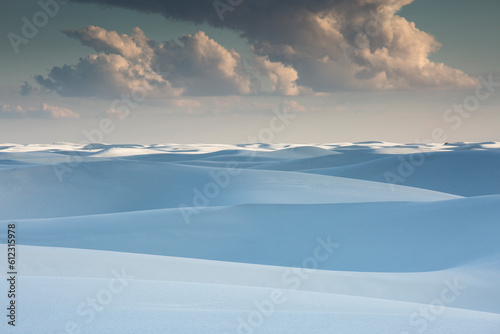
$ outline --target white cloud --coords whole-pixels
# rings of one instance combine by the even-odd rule
[[[15,106],[8,105],[6,104],[0,105],[0,118],[50,118],[54,119],[65,118],[79,118],[80,116],[78,113],[74,112],[69,109],[44,103],[38,108],[24,108],[19,105]]]
[[[296,101],[294,100],[290,100],[292,101],[285,101],[284,104],[285,108],[287,111],[288,112],[296,113],[305,112],[307,111],[306,107],[300,104]]]
[[[171,100],[171,105],[181,108],[198,108],[202,106],[202,104],[199,100],[191,99],[173,99],[175,100]]]
[[[58,92],[64,96],[94,96],[108,98],[116,97],[122,94],[131,94],[138,89],[148,96],[176,97],[183,96],[249,94],[253,91],[250,74],[245,73],[240,55],[236,51],[226,49],[201,31],[193,35],[185,35],[178,39],[160,43],[149,40],[138,27],[131,36],[110,31],[93,25],[82,29],[64,31],[68,36],[78,39],[81,43],[99,52],[80,59],[76,65],[67,65],[52,68],[47,77],[36,76],[37,82],[44,87]]]
[[[415,24],[395,14],[403,6],[412,0],[359,0],[350,2],[339,2],[331,8],[317,12],[303,10],[296,13],[297,16],[293,22],[285,21],[285,26],[279,27],[282,34],[258,35],[254,44],[255,52],[259,55],[288,66],[292,65],[298,76],[295,83],[312,88],[315,92],[330,92],[340,90],[434,89],[474,88],[478,81],[459,70],[429,60],[430,53],[437,51],[440,45],[434,37],[416,28]],[[279,29],[273,25],[270,29]],[[287,90],[293,93],[293,87]]]
[[[126,58],[130,58],[139,57],[143,51],[140,46],[142,41],[144,40],[144,35],[140,29],[136,28],[134,29],[134,33],[131,37],[125,34],[120,35],[114,31],[108,31],[100,27],[94,26],[87,26],[85,29],[65,30],[64,33],[70,37],[77,39],[84,45],[88,46],[99,52],[103,52],[109,54],[118,54]]]
[[[159,45],[156,54],[156,59],[161,68],[169,73],[169,77],[178,85],[186,88],[186,95],[212,95],[249,94],[253,92],[251,80],[251,76],[245,72],[240,55],[235,51],[226,49],[214,40],[209,38],[202,30],[193,35],[185,35],[179,38],[180,45],[173,41],[165,43]]]
[[[307,89],[303,87],[299,87],[296,83],[299,77],[296,70],[292,67],[279,62],[271,62],[267,56],[256,56],[255,61],[256,67],[269,78],[272,83],[271,88],[271,92],[276,92],[282,95],[293,96],[307,91]]]

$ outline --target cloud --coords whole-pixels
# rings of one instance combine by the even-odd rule
[[[287,112],[298,113],[307,111],[306,107],[300,104],[296,101],[294,100],[290,100],[292,101],[286,101],[284,102],[284,106]]]
[[[297,95],[301,93],[309,92],[307,88],[297,85],[298,75],[296,70],[292,67],[279,62],[272,62],[266,57],[256,55],[255,60],[256,67],[269,78],[272,83],[271,88],[271,92],[276,92],[282,95],[286,95],[290,96]]]
[[[397,11],[414,0],[267,0],[224,2],[226,9],[215,10],[213,1],[197,0],[176,1],[172,0],[151,0],[142,2],[130,0],[75,0],[79,2],[113,5],[145,12],[162,13],[166,18],[207,24],[217,27],[224,27],[238,31],[250,43],[258,57],[261,66],[273,81],[275,91],[288,95],[294,95],[301,86],[310,88],[316,92],[328,92],[342,90],[435,89],[453,89],[474,87],[478,81],[461,71],[443,64],[430,61],[428,56],[439,49],[440,45],[433,36],[418,29],[415,24],[397,15]]]
[[[23,85],[20,88],[20,92],[19,90],[20,95],[24,96],[31,95],[29,94],[33,93],[34,89],[32,85],[25,81]]]
[[[161,101],[157,101],[156,106],[157,107],[163,108],[163,112],[168,113],[185,113],[189,114],[202,113],[204,112],[202,100],[199,100],[204,98],[192,99],[175,98],[171,99],[166,99]],[[114,108],[112,107],[106,110],[106,115],[116,116],[120,118],[124,118],[128,116],[129,112],[128,108],[124,108],[120,107]]]
[[[122,56],[125,58],[132,58],[141,56],[142,52],[142,48],[144,45],[145,37],[142,31],[138,29],[135,30],[135,34],[131,36],[124,34],[120,35],[114,31],[108,31],[102,28],[95,26],[88,26],[85,28],[76,30],[70,29],[62,31],[68,36],[77,39],[84,45],[92,48],[98,52],[103,52],[109,54],[117,54]]]
[[[240,55],[233,50],[226,49],[201,31],[191,35],[185,35],[178,39],[160,43],[148,39],[140,28],[135,28],[133,34],[129,36],[93,26],[89,26],[79,30],[64,30],[65,34],[80,41],[84,45],[91,47],[98,53],[83,58],[75,65],[66,65],[52,68],[47,77],[39,75],[35,77],[37,83],[44,88],[58,92],[61,96],[92,96],[106,98],[114,98],[122,95],[139,94],[152,97],[156,96],[169,97],[215,95],[248,94],[253,92],[251,76],[245,72]]]
[[[6,104],[0,105],[0,118],[8,118],[12,119],[19,118],[49,118],[53,119],[68,118],[78,118],[81,116],[79,114],[74,112],[69,109],[62,107],[55,106],[44,103],[38,108],[24,108],[18,105],[16,106],[11,106]]]
[[[165,68],[174,82],[181,84],[186,88],[186,95],[219,95],[242,94],[250,94],[253,90],[251,80],[251,76],[245,72],[240,55],[236,51],[226,49],[214,40],[209,38],[202,30],[193,35],[185,35],[179,38],[180,44],[171,41],[159,45],[156,54],[158,64],[161,68]]]
[[[176,100],[171,100],[171,105],[176,107],[183,108],[198,108],[202,106],[202,105],[201,101],[192,99],[174,99]]]
[[[21,118],[23,114],[24,110],[19,106],[12,106],[5,104],[1,105],[0,106],[0,118]]]

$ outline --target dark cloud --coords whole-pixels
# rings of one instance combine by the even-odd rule
[[[27,82],[25,81],[23,85],[20,88],[20,92],[19,90],[20,95],[25,96],[30,95],[34,90],[33,86]]]

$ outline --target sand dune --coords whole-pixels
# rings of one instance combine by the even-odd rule
[[[26,145],[6,144],[0,145],[0,243],[6,243],[7,224],[16,223],[19,260],[19,324],[16,333],[68,333],[70,327],[83,333],[111,332],[140,333],[500,333],[500,205],[500,143],[402,144],[373,142],[302,145],[286,144],[196,145],[123,145],[58,143],[51,145]],[[400,182],[387,182],[387,175],[398,177]],[[1,323],[2,332],[15,332]],[[7,291],[7,281],[3,279],[0,288]],[[8,272],[4,262],[1,273]]]

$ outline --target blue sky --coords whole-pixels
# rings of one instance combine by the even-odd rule
[[[0,80],[0,141],[21,143],[96,140],[113,143],[194,142],[245,142],[256,136],[261,141],[312,143],[322,142],[380,140],[400,142],[431,141],[434,129],[442,129],[448,141],[477,141],[500,140],[498,86],[500,69],[499,2],[491,0],[474,1],[426,0],[374,1],[369,5],[362,1],[261,1],[259,6],[245,0],[220,17],[211,2],[187,1],[188,8],[173,1],[152,1],[145,5],[138,1],[117,1],[124,8],[116,7],[113,0],[81,0],[60,5],[52,17],[45,15],[38,1],[8,1],[1,3]],[[276,109],[294,116],[292,122],[269,138],[257,136],[268,126]],[[13,46],[23,35],[23,17],[33,23],[33,14],[43,20],[36,34]],[[125,104],[123,96],[135,95],[130,104]],[[88,139],[84,133],[100,134]],[[109,124],[108,130],[102,131],[102,124]],[[41,0],[54,8],[51,0]]]

